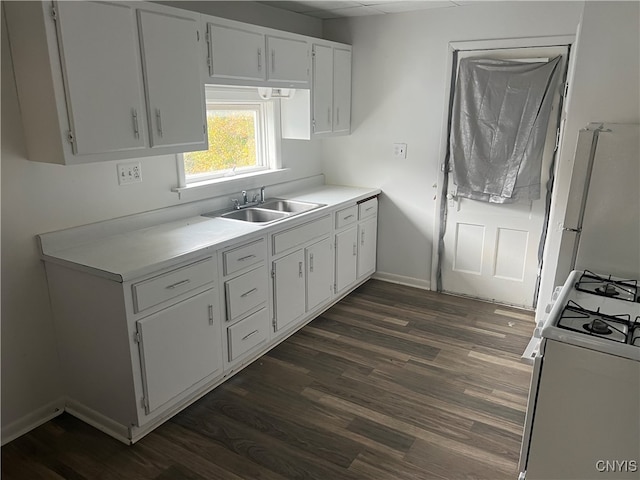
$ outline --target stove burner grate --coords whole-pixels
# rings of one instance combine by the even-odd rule
[[[614,279],[610,276],[605,276],[596,274],[586,269],[575,285],[576,290],[616,299],[634,302],[640,302],[640,298],[637,280],[632,280]]]
[[[609,315],[596,311],[592,311],[584,308],[572,300],[569,300],[563,310],[557,322],[557,326],[561,328],[601,338],[620,343],[627,343],[629,332],[632,325],[631,316],[628,314],[614,315]]]

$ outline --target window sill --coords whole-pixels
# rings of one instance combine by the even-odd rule
[[[172,191],[177,193],[180,199],[188,199],[193,200],[236,193],[240,190],[245,190],[276,184],[287,180],[290,174],[291,169],[287,168],[282,168],[236,175],[229,177],[224,177],[193,183],[183,187],[178,187],[172,188]]]

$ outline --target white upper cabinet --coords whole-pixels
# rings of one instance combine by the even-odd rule
[[[207,55],[206,62],[208,71],[205,79],[206,83],[271,87],[282,88],[309,88],[310,57],[309,44],[306,37],[219,18],[203,16],[207,33]]]
[[[350,134],[351,114],[351,60],[352,54],[350,49],[336,48],[333,53],[333,133]]]
[[[330,46],[318,45],[313,45],[313,118],[312,122],[314,134],[332,133],[333,88],[333,50]]]
[[[64,66],[64,83],[68,98],[70,130],[73,136],[72,148],[75,154],[82,155],[145,148],[146,120],[144,104],[144,89],[140,64],[135,11],[128,5],[87,2],[60,2],[57,6],[57,22],[61,60]]]
[[[282,101],[282,114],[281,118],[283,138],[298,139],[309,139],[314,136],[346,135],[350,133],[351,113],[351,46],[325,41],[317,41],[312,44],[312,80],[310,100],[303,94],[296,93],[293,98]]]
[[[263,34],[251,30],[210,23],[207,26],[208,56],[207,60],[210,77],[222,81],[230,79],[260,81],[264,81],[266,77],[265,54],[265,38]]]
[[[164,146],[172,146],[197,147],[206,143],[205,128],[204,97],[199,67],[199,35],[197,18],[153,11],[139,10],[139,19],[145,79],[147,87],[147,109],[151,134],[151,147]]]
[[[309,46],[307,42],[301,39],[294,39],[270,36],[266,36],[268,53],[267,74],[267,79],[274,82],[283,83],[290,87],[308,87],[309,81]]]
[[[35,161],[64,164],[74,164],[206,149],[204,105],[204,87],[200,71],[199,14],[145,2],[11,2],[5,9],[17,89],[25,135],[28,159]]]

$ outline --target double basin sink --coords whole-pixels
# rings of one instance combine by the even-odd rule
[[[316,209],[327,205],[324,204],[280,199],[270,199],[264,203],[249,207],[233,210],[225,213],[217,212],[206,213],[204,216],[211,217],[215,217],[254,223],[267,224]]]

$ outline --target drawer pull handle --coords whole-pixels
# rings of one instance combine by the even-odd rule
[[[162,121],[160,109],[156,109],[156,113],[157,131],[159,136],[162,137],[163,137]]]
[[[350,218],[353,218],[354,216],[355,215],[351,214],[346,216],[342,219],[345,220],[346,220]]]
[[[211,305],[208,305],[209,323],[210,325],[214,325],[214,320],[213,305],[209,304]]]
[[[309,257],[310,261],[310,272],[313,272],[314,270],[314,256],[312,252]]]
[[[259,330],[257,329],[248,334],[243,337],[242,340],[243,341],[247,340],[247,339],[256,334],[259,333]]]
[[[257,257],[256,256],[255,254],[251,254],[249,255],[248,255],[238,258],[239,263],[240,262],[253,258]]]
[[[365,241],[365,230],[362,230],[361,235],[361,245],[364,245]]]
[[[242,298],[246,297],[251,294],[257,291],[258,289],[256,288],[252,288],[252,289],[242,294],[241,295]]]
[[[299,262],[299,278],[302,278],[303,276],[303,262]]]
[[[357,256],[357,244],[355,241],[353,244],[353,256]]]
[[[367,210],[367,212],[373,209],[374,207],[372,206],[365,209],[366,212]]]
[[[186,279],[184,280],[183,280],[167,286],[164,288],[169,289],[174,289],[180,286],[190,283],[190,279]]]

